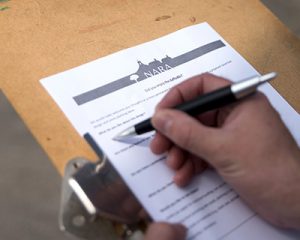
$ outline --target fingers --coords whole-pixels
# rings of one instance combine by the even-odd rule
[[[157,132],[150,146],[151,150],[156,154],[161,154],[168,151],[167,163],[169,167],[176,171],[174,178],[174,182],[180,186],[184,186],[189,183],[194,174],[202,171],[206,168],[202,160],[194,161],[190,159],[187,160],[187,156],[186,152],[189,152],[201,158],[209,159],[210,153],[214,151],[214,147],[216,143],[214,139],[214,130],[203,125],[214,126],[217,124],[217,111],[211,111],[201,115],[197,118],[201,123],[194,119],[176,111],[168,110],[163,109],[174,106],[193,99],[197,96],[225,86],[231,83],[228,80],[208,74],[203,74],[190,79],[178,85],[172,89],[168,93],[157,106],[157,110],[156,113],[152,119],[152,123],[156,129]],[[214,145],[210,146],[211,141]]]
[[[175,145],[173,145],[164,151],[168,151],[168,155],[166,161],[166,162],[168,166],[169,167],[175,171],[174,181],[177,186],[183,187],[187,185],[191,180],[195,174],[198,174],[205,170],[207,165],[203,160],[188,153]]]
[[[219,134],[217,129],[212,128],[204,126],[195,119],[179,111],[166,109],[156,111],[152,119],[152,123],[155,128],[162,134],[169,139],[176,145],[185,150],[201,158],[209,160],[214,159],[211,157],[216,155],[216,149],[218,149],[218,145],[222,144],[225,136]],[[211,163],[213,166],[215,164]]]
[[[179,84],[170,90],[157,106],[157,109],[171,107],[187,101],[191,100],[197,96],[214,90],[225,86],[230,84],[230,81],[226,80],[226,79],[209,74],[203,74],[198,76],[197,76],[183,82],[183,83]]]
[[[194,155],[190,155],[187,159],[185,159],[181,167],[177,169],[177,170],[175,174],[174,179],[175,184],[181,187],[183,187],[190,183],[190,182],[194,176],[194,175],[199,174],[204,171],[207,167],[207,165],[203,160],[196,157]]]
[[[169,150],[172,144],[171,144],[170,140],[169,140],[164,136],[158,132],[157,131],[153,139],[150,144],[150,148],[153,153],[158,154],[162,154]]]
[[[189,160],[185,161],[183,166],[177,171],[174,177],[174,181],[178,186],[183,187],[187,185],[191,180],[194,175],[194,167],[193,163]]]
[[[158,223],[157,223],[152,223],[149,227],[146,233],[144,240],[159,240],[157,239],[164,240],[184,240],[186,236],[186,229],[183,225],[179,224]]]

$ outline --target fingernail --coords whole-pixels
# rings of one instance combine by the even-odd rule
[[[185,180],[187,179],[185,179],[180,176],[175,175],[173,179],[174,183],[180,188],[184,188],[182,187],[188,186],[186,185],[190,182],[187,181],[191,179]]]
[[[155,113],[152,119],[152,123],[155,128],[159,131],[163,133],[167,133],[169,130],[173,122],[171,116],[170,118],[169,114],[161,110]]]

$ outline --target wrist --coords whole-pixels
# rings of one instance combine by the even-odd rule
[[[283,178],[281,178],[282,182],[280,189],[277,193],[276,199],[279,201],[274,200],[278,203],[275,206],[278,208],[274,211],[277,213],[273,220],[271,220],[274,224],[282,227],[287,228],[300,229],[300,150],[298,149],[292,154],[291,154],[290,158],[285,161],[291,164],[286,166],[286,171],[282,171]]]

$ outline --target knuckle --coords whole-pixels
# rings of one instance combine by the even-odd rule
[[[216,77],[216,76],[212,74],[207,72],[208,73],[204,73],[200,75],[200,78],[206,79],[207,78],[211,79],[212,78]]]
[[[179,86],[176,86],[169,90],[169,91],[157,105],[155,109],[156,110],[157,110],[174,106],[174,105],[179,104],[176,102],[181,101],[182,101]]]
[[[205,81],[210,81],[214,79],[215,80],[222,81],[220,82],[226,83],[230,83],[231,81],[229,80],[218,76],[210,73],[203,73],[205,74],[200,75],[204,82]]]

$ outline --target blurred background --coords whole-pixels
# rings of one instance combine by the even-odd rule
[[[65,239],[66,237],[58,230],[58,216],[60,193],[61,178],[43,151],[39,146],[11,106],[0,89],[0,158],[1,162],[0,173],[0,212],[0,239],[10,240],[23,238],[23,240],[32,239]],[[262,0],[262,2],[300,38],[300,0]]]

